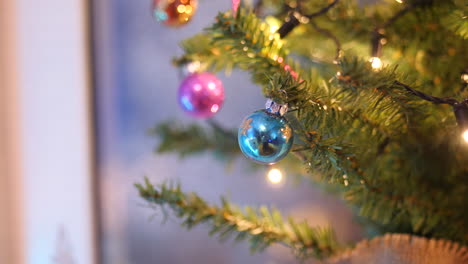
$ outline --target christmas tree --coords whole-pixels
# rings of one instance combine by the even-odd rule
[[[154,131],[161,139],[158,148],[159,153],[174,152],[184,156],[213,152],[224,160],[230,160],[243,154],[252,160],[265,164],[279,163],[283,167],[340,195],[377,234],[390,233],[445,240],[461,246],[468,244],[468,139],[467,40],[468,36],[467,5],[461,0],[390,0],[364,6],[352,0],[317,1],[285,0],[260,0],[252,4],[233,2],[233,9],[219,14],[208,28],[181,43],[184,54],[174,59],[174,64],[191,73],[180,87],[181,106],[194,117],[207,118],[215,114],[223,103],[222,86],[210,72],[230,71],[235,68],[249,72],[268,100],[266,109],[248,115],[239,129],[224,128],[209,118],[207,127],[198,122],[186,127],[175,126],[173,122],[159,124]],[[330,228],[310,226],[304,222],[283,217],[278,210],[265,207],[242,209],[222,197],[220,204],[209,204],[195,193],[185,193],[180,186],[167,183],[152,183],[146,181],[136,185],[142,198],[162,209],[170,209],[187,228],[202,224],[210,226],[212,235],[248,242],[253,252],[260,251],[276,242],[287,247],[300,259],[329,259],[347,250],[347,245],[341,245]],[[170,1],[158,0],[154,16],[170,25],[179,25],[187,22],[196,10],[196,1]],[[195,98],[193,86],[197,93],[203,88],[203,98]]]

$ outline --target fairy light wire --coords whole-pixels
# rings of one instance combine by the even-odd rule
[[[385,22],[381,25],[376,27],[375,28],[372,33],[371,40],[371,57],[370,61],[374,70],[378,70],[382,67],[382,63],[380,58],[382,55],[382,49],[384,44],[382,40],[386,39],[385,38],[385,29],[396,22],[400,18],[414,8],[416,6],[411,4],[400,10]]]
[[[334,1],[318,11],[310,14],[306,14],[304,15],[300,14],[299,9],[295,7],[294,11],[291,11],[286,19],[286,21],[280,28],[277,32],[278,34],[279,32],[280,37],[283,38],[288,34],[297,26],[301,23],[301,19],[305,18],[309,20],[309,21],[314,18],[325,14],[340,1],[338,0],[334,0]]]
[[[336,47],[336,51],[335,60],[338,60],[341,56],[342,50],[341,46],[342,47],[341,43],[339,40],[331,31],[324,28],[319,27],[313,20],[310,20],[309,23],[316,31],[322,34],[330,39],[334,42]]]
[[[290,11],[286,21],[277,31],[282,39],[298,25],[300,24],[303,18],[307,18],[309,24],[318,32],[328,37],[333,40],[336,46],[336,54],[335,61],[341,56],[341,44],[337,37],[329,30],[319,27],[312,19],[326,13],[337,4],[340,0],[334,0],[333,2],[318,11],[311,14],[302,15],[298,12],[299,8],[296,8],[292,11]],[[402,87],[415,96],[435,104],[447,104],[452,106],[459,126],[467,129],[465,132],[468,139],[468,100],[459,101],[451,97],[445,98],[433,96],[426,94],[396,80],[394,84]],[[383,65],[380,58],[382,54],[383,40],[385,37],[385,29],[395,23],[398,19],[402,17],[417,6],[417,4],[408,4],[402,9],[401,9],[380,26],[375,27],[372,33],[371,42],[371,57],[370,61],[374,70],[379,70]],[[262,0],[258,1],[255,9],[260,9]],[[466,80],[462,87],[462,91],[467,85]],[[403,4],[403,1],[396,1],[402,4]],[[462,73],[466,75],[466,70]],[[465,113],[462,115],[457,113]]]
[[[452,106],[454,113],[455,117],[460,128],[464,130],[463,136],[466,140],[465,134],[468,130],[468,99],[462,100],[464,101],[459,101],[454,98],[448,97],[444,98],[433,96],[426,94],[398,81],[396,81],[393,83],[404,88],[409,92],[414,95],[422,99],[433,103],[434,104],[446,104]]]

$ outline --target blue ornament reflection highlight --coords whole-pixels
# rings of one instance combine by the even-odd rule
[[[285,118],[279,115],[269,113],[265,110],[258,110],[245,118],[242,123],[238,131],[238,142],[241,150],[245,156],[259,163],[270,164],[274,163],[282,159],[287,155],[291,148],[293,143],[293,130]]]

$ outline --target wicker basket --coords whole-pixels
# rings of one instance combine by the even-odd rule
[[[326,261],[327,264],[468,264],[468,249],[459,245],[459,244],[443,240],[428,239],[424,238],[401,234],[387,234],[387,235],[358,243],[354,249],[346,251],[341,254]]]

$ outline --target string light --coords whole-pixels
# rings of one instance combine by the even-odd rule
[[[371,63],[371,67],[375,70],[380,70],[382,66],[382,62],[380,58],[378,57],[373,57],[369,60]]]
[[[468,83],[468,73],[463,73],[461,76],[461,80],[465,83]]]
[[[301,13],[297,11],[289,12],[288,16],[285,19],[285,24],[284,22],[280,28],[279,28],[277,32],[282,40],[282,38],[283,38],[289,33],[297,26],[303,23],[303,24],[308,23],[314,18],[325,14],[326,13],[334,6],[340,1],[338,0],[334,0],[331,2],[325,7],[316,12],[309,14],[301,14]],[[297,2],[296,2],[291,5],[297,7]],[[297,8],[293,8],[291,9],[295,9]]]
[[[267,16],[265,19],[266,24],[268,25],[270,29],[270,33],[274,34],[275,33],[276,33],[281,26],[281,21],[279,20],[275,17],[271,16]]]
[[[199,71],[201,67],[201,63],[198,61],[193,61],[189,63],[188,63],[186,67],[186,69],[188,72],[189,73],[194,73]]]
[[[283,176],[282,172],[279,169],[273,168],[268,171],[267,176],[268,181],[273,184],[280,184],[283,180]]]
[[[467,131],[466,129],[462,135],[463,138],[466,143],[468,143],[468,128]]]
[[[465,99],[464,101],[456,103],[453,107],[454,111],[455,117],[459,126],[463,132],[462,133],[461,135],[465,142],[468,143],[468,99]]]

